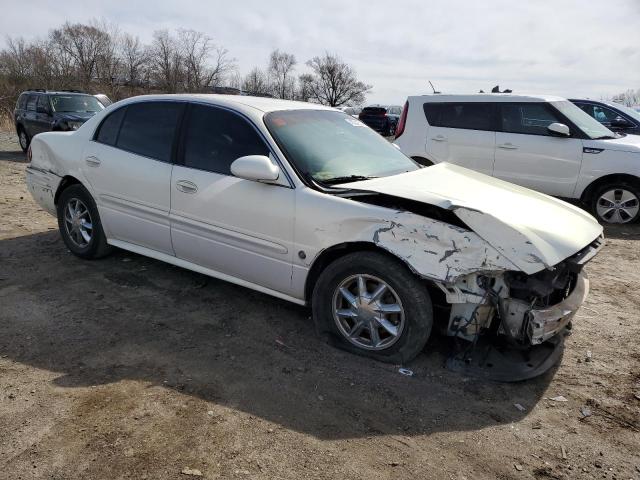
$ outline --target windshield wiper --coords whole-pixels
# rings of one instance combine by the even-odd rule
[[[377,178],[379,177],[374,176],[352,175],[347,176],[341,176],[330,178],[325,180],[321,180],[321,183],[330,185],[334,184],[347,183],[357,181],[362,181]]]
[[[593,139],[595,140],[612,139],[620,138],[618,137],[607,135],[602,135],[604,136],[600,136]]]

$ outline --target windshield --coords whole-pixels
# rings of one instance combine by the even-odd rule
[[[630,117],[640,122],[640,111],[638,111],[632,108],[616,103],[612,103],[611,106],[613,106],[621,111]]]
[[[90,112],[94,113],[102,110],[104,107],[95,97],[88,95],[53,95],[51,98],[51,103],[52,107],[55,112]]]
[[[566,101],[550,102],[556,108],[581,130],[591,139],[619,138],[617,135],[571,102],[564,100]]]
[[[419,169],[418,165],[403,154],[389,142],[358,120],[341,112],[314,110],[293,110],[268,113],[265,117],[266,126],[294,166],[317,181],[323,183],[343,183],[370,178],[388,176]]]

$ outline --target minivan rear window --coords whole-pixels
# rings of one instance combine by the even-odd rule
[[[431,126],[438,127],[464,129],[490,131],[495,131],[495,110],[493,104],[476,102],[462,103],[441,103],[425,103],[423,107],[428,122]]]

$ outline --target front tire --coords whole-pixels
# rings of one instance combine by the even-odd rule
[[[604,185],[595,190],[591,202],[591,208],[592,212],[601,223],[614,224],[624,224],[637,222],[640,217],[640,186],[634,183],[621,181]]]
[[[322,272],[313,290],[312,301],[313,316],[318,332],[339,348],[384,362],[401,364],[410,361],[422,351],[430,335],[433,323],[433,317],[431,300],[425,285],[401,262],[377,252],[358,252],[346,255],[333,262]]]
[[[66,188],[59,197],[57,208],[59,229],[63,240],[68,249],[75,255],[84,259],[93,259],[100,258],[108,254],[112,248],[107,244],[106,237],[102,228],[98,211],[95,203],[89,192],[81,185],[75,184]]]

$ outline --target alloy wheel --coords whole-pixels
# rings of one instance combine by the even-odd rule
[[[93,233],[93,225],[90,213],[86,205],[80,200],[76,198],[71,198],[67,203],[64,212],[65,229],[71,241],[77,246],[81,248],[87,247],[91,241]]]
[[[28,146],[28,142],[26,134],[24,131],[25,130],[20,130],[19,137],[19,141],[20,145],[23,150],[26,150]]]
[[[388,348],[399,340],[405,327],[405,312],[399,297],[392,287],[378,277],[365,274],[357,274],[347,278],[338,285],[333,296],[333,317],[340,332],[348,341],[358,347],[369,350],[382,350]]]
[[[616,188],[604,192],[598,199],[596,205],[596,210],[599,217],[609,223],[620,224],[629,222],[634,219],[640,210],[640,201],[636,195],[632,192],[623,188]]]

